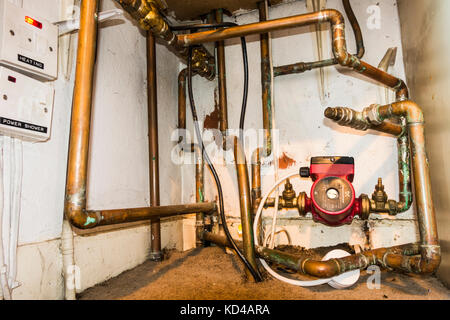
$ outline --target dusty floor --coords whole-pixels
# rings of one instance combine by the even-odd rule
[[[343,299],[364,300],[410,300],[441,299],[450,300],[450,292],[434,277],[423,278],[418,276],[402,275],[383,271],[381,277],[381,289],[368,290],[366,283],[369,275],[363,271],[359,281],[354,287],[344,290],[336,290],[326,284],[315,288],[302,288],[285,284],[276,280],[269,279],[259,284],[245,282],[242,275],[241,265],[236,256],[229,254],[225,254],[223,249],[216,247],[211,247],[184,252],[171,252],[168,259],[161,263],[147,262],[108,281],[85,291],[80,295],[79,299],[98,299],[107,300],[116,299],[159,300],[299,300]]]

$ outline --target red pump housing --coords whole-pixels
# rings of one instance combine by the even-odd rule
[[[311,189],[311,199],[306,199],[307,212],[311,212],[315,221],[331,226],[338,226],[351,223],[355,215],[358,215],[361,211],[361,203],[356,197],[354,188],[352,184],[354,176],[354,158],[348,157],[315,157],[311,159],[311,164],[310,168],[301,168],[300,173],[302,177],[311,177],[314,183]]]

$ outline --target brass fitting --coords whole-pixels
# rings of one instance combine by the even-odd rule
[[[370,128],[370,124],[366,120],[361,112],[358,112],[352,109],[344,107],[337,107],[335,108],[327,108],[325,112],[326,117],[333,120],[337,123],[342,126],[346,126],[355,129],[365,131]]]
[[[194,47],[192,53],[192,63],[193,71],[203,76],[209,80],[213,80],[215,76],[215,60],[204,47]]]
[[[295,207],[294,202],[296,202],[296,194],[291,183],[290,183],[289,179],[287,179],[285,184],[285,188],[282,194],[282,198],[284,205],[283,207],[287,208],[288,207],[292,208]]]
[[[168,45],[174,48],[179,55],[186,59],[188,55],[188,48],[179,46],[176,35],[172,31],[169,26],[160,13],[161,6],[154,0],[114,0],[117,2],[136,20],[137,20],[141,29],[152,32],[157,37],[162,39],[167,42]],[[215,59],[203,46],[199,46],[193,49],[193,54],[192,58],[193,62],[193,71],[201,76],[206,78],[209,80],[213,80],[215,76]]]
[[[378,110],[379,105],[372,105],[366,108],[361,112],[356,111],[352,109],[344,107],[328,108],[326,109],[325,114],[326,117],[333,120],[340,125],[363,131],[370,129],[374,125],[380,125],[383,121],[379,119]]]
[[[305,192],[300,192],[297,198],[297,206],[299,213],[301,216],[305,216],[307,213],[307,207],[306,203],[307,195]]]
[[[370,200],[368,196],[364,194],[363,193],[360,197],[361,201],[361,212],[360,216],[362,220],[368,220],[370,215],[371,209],[371,204]]]
[[[372,195],[372,199],[370,202],[370,211],[380,213],[388,213],[391,215],[397,215],[399,206],[397,202],[393,200],[388,200],[388,196],[385,191],[383,183],[381,178],[378,178],[378,183],[375,187],[375,191]]]
[[[375,191],[372,195],[372,200],[374,200],[377,210],[382,210],[384,209],[388,199],[388,196],[384,190],[384,186],[382,182],[382,178],[378,178],[378,183],[375,187]]]

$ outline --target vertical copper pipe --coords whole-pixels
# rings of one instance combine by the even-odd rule
[[[397,142],[398,146],[398,166],[399,188],[399,196],[398,211],[399,213],[404,212],[410,209],[413,199],[412,193],[411,170],[411,153],[409,141],[409,135],[406,131],[401,137],[399,137]],[[403,121],[407,122],[406,121],[403,117]]]
[[[409,163],[408,156],[411,152],[412,171],[414,180],[414,192],[421,242],[421,257],[404,257],[396,255],[391,255],[386,261],[390,266],[399,267],[403,270],[410,272],[423,273],[431,273],[437,270],[440,263],[441,257],[434,206],[432,198],[431,183],[429,169],[429,164],[426,151],[425,139],[424,116],[420,107],[412,101],[406,100],[383,106],[377,105],[373,105],[365,109],[364,113],[369,114],[368,122],[378,123],[390,118],[399,118],[403,121],[406,121],[409,137],[409,149],[407,145],[407,135],[402,136],[399,140],[400,166],[400,201],[398,206],[398,210],[404,210],[412,202],[410,191]],[[332,116],[332,108],[325,113]]]
[[[196,163],[196,203],[204,203],[204,163],[203,154],[201,148],[195,145]],[[199,247],[203,246],[202,235],[204,231],[204,213],[201,212],[196,214],[196,246]]]
[[[377,107],[381,119],[389,118],[393,116],[402,117],[406,117],[410,138],[412,162],[414,181],[415,195],[418,219],[422,245],[431,250],[433,246],[439,246],[436,221],[435,216],[435,211],[432,199],[431,184],[429,169],[429,164],[425,146],[424,121],[424,117],[422,111],[418,105],[411,101],[404,101],[394,103],[390,105]]]
[[[272,152],[272,140],[271,134],[272,124],[271,125],[272,114],[271,79],[272,81],[270,58],[269,37],[269,33],[262,33],[260,37],[261,65],[261,73],[262,95],[263,128],[264,130],[264,155],[269,156]],[[267,21],[267,13],[265,0],[258,3],[260,21]]]
[[[154,36],[151,32],[147,32],[147,66],[148,88],[148,113],[149,147],[149,165],[150,187],[150,206],[160,206],[159,181],[159,165],[158,142],[158,125],[157,102],[157,86],[156,63],[156,45]],[[162,261],[161,242],[161,233],[160,218],[151,219],[151,248],[150,259],[154,261]]]
[[[178,126],[179,138],[178,143],[182,142],[187,143],[185,135],[186,127],[186,94],[187,72],[187,67],[179,73],[178,80]]]
[[[219,97],[220,123],[220,130],[224,136],[228,127],[228,122],[227,99],[226,74],[226,65],[225,46],[224,41],[219,41],[216,43],[217,53],[218,75]],[[223,22],[223,9],[219,9],[215,11],[216,21],[218,24]]]
[[[234,152],[235,160],[238,182],[242,229],[243,241],[244,254],[246,258],[255,270],[258,270],[258,268],[255,257],[254,238],[252,226],[252,212],[250,188],[249,182],[248,169],[245,154],[239,139],[236,137],[231,137],[234,141]],[[246,269],[247,276],[251,279],[253,278],[250,272]]]
[[[252,197],[253,215],[256,215],[256,212],[262,197],[261,184],[261,162],[260,157],[262,150],[261,148],[257,148],[252,155],[251,163],[252,181]]]
[[[92,96],[94,71],[96,51],[97,27],[97,19],[96,15],[99,1],[93,0],[91,1],[82,1],[81,6],[80,25],[77,56],[74,94],[72,110],[71,126],[68,159],[65,204],[65,214],[68,220],[73,224],[84,226],[98,223],[98,216],[94,214],[89,214],[85,213],[88,158],[90,130]]]

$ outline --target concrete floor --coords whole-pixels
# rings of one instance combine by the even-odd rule
[[[351,288],[343,290],[337,290],[326,284],[318,287],[310,288],[302,288],[286,284],[270,278],[259,284],[245,282],[242,271],[242,266],[235,255],[225,254],[223,249],[216,247],[191,250],[183,253],[170,251],[168,259],[161,263],[147,262],[108,281],[87,290],[80,294],[79,299],[92,300],[98,299],[107,300],[121,299],[126,300],[296,300],[415,300],[450,300],[450,291],[443,286],[435,277],[422,277],[414,275],[405,275],[383,271],[381,275],[381,289],[368,290],[367,283],[369,276],[366,272],[362,272],[359,282]]]

